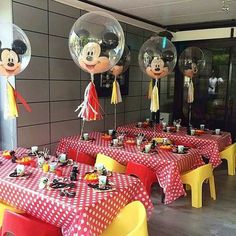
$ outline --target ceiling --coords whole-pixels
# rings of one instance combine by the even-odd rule
[[[236,0],[224,0],[229,2],[230,8],[228,12],[222,10],[222,0],[129,0],[91,0],[86,2],[94,5],[101,6],[105,8],[109,8],[119,12],[130,16],[131,15],[137,18],[141,18],[154,24],[166,27],[167,26],[171,26],[171,28],[177,30],[181,28],[180,25],[185,25],[202,23],[210,25],[211,23],[215,22],[215,27],[219,22],[219,26],[224,22],[232,22],[235,26],[236,12]]]

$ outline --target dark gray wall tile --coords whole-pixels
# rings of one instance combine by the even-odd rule
[[[48,56],[48,35],[26,31],[25,32],[27,35],[31,44],[31,48],[32,52],[31,53],[32,55],[41,56]]]
[[[145,110],[143,110],[141,111],[141,115],[140,120],[143,120],[141,121],[146,120],[146,118],[149,118],[150,120],[151,116],[151,113],[149,109]]]
[[[50,47],[49,55],[50,57],[63,58],[67,59],[71,59],[71,57],[69,51],[68,43],[68,39],[58,37],[54,36],[49,36],[49,49]]]
[[[51,117],[51,122],[60,121],[72,119],[77,119],[78,117],[78,112],[74,113],[77,108],[81,103],[80,99],[76,101],[64,101],[52,102],[50,103]]]
[[[139,66],[138,59],[138,51],[131,50],[131,60],[130,65]]]
[[[113,114],[115,109],[115,105],[113,104],[111,104],[111,98],[109,97],[107,98],[105,98],[105,108],[106,114]],[[122,98],[122,102],[117,104],[116,107],[117,113],[125,112],[124,111],[124,95]]]
[[[106,115],[104,119],[105,119],[105,131],[108,131],[110,129],[114,129],[115,127],[115,119],[114,114],[108,114],[110,115]],[[121,113],[117,114],[117,127],[123,124],[124,124],[124,113]]]
[[[71,100],[80,99],[80,81],[51,81],[50,84],[50,99],[51,101],[64,100]]]
[[[132,33],[140,36],[143,36],[143,31],[145,31],[141,28],[128,24],[127,23],[126,30],[128,33]]]
[[[25,127],[21,127],[17,129],[18,137],[18,146],[23,147],[30,147],[36,145],[42,145],[50,143],[49,134],[49,124],[45,124],[41,125],[38,125]]]
[[[52,0],[49,0],[49,10],[51,11],[65,15],[76,18],[76,19],[79,18],[81,13],[80,9],[79,9],[65,5],[66,4],[59,3]]]
[[[140,110],[141,104],[141,97],[139,96],[140,97],[136,96],[138,97],[125,97],[125,111],[129,111]]]
[[[49,101],[49,81],[41,80],[17,80],[16,83],[16,88],[25,99],[28,102],[36,102]]]
[[[81,124],[79,119],[77,120],[65,121],[61,122],[51,123],[51,142],[56,142],[60,140],[60,138],[73,135],[78,135],[80,134],[80,130]]]
[[[141,87],[141,82],[130,82],[129,85],[129,96],[140,96],[141,94],[141,90],[142,92]]]
[[[148,96],[142,96],[141,99],[141,109],[145,110],[143,109],[149,109],[150,107],[151,100],[146,97]]]
[[[48,31],[47,12],[43,10],[38,9],[33,7],[27,6],[17,3],[13,3],[14,19],[15,24],[19,26],[21,28],[25,30],[29,30],[44,33],[48,33]],[[24,13],[28,12],[27,13],[27,14]]]
[[[36,7],[41,8],[46,10],[47,8],[47,0],[15,0],[12,2],[17,2],[29,5]]]
[[[131,50],[135,50],[139,51],[139,50],[143,43],[143,37],[130,33],[127,33],[127,45],[129,45]]]
[[[126,112],[125,115],[125,123],[128,123],[137,122],[141,120],[140,112],[141,113],[140,111],[134,111],[132,112]]]
[[[53,13],[49,13],[49,34],[54,35],[65,37],[67,37],[68,39],[70,31],[75,21],[75,19],[57,14]]]
[[[103,132],[105,129],[104,120],[100,120],[96,121],[91,121],[85,122],[84,131],[85,132],[89,132],[98,131]]]
[[[139,83],[142,79],[142,72],[140,68],[141,67],[135,66],[130,66],[129,69],[129,81],[139,81]]]
[[[29,104],[32,110],[32,112],[27,112],[22,104],[19,104],[19,117],[17,121],[18,123],[18,127],[21,126],[26,126],[38,124],[47,123],[49,122],[49,102],[47,103],[31,103]]]
[[[48,79],[48,58],[36,57],[32,56],[29,64],[24,71],[17,76],[17,78],[30,79]]]
[[[50,59],[50,79],[63,80],[80,80],[80,70],[78,66],[71,60],[55,59]]]

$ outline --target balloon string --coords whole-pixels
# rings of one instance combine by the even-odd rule
[[[84,129],[85,123],[85,119],[83,119],[82,122],[82,126],[81,130],[80,139],[82,139],[82,137]]]
[[[94,75],[95,74],[91,73],[91,82],[94,83]]]
[[[117,123],[117,110],[116,103],[113,105],[115,105],[114,110],[114,128],[116,131]],[[116,74],[114,80],[117,81],[117,77]]]

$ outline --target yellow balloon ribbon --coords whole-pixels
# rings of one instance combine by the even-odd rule
[[[119,83],[115,80],[114,80],[112,89],[111,104],[117,104],[121,102],[122,102],[122,98],[121,95]]]
[[[148,94],[148,99],[151,99],[152,97],[153,84],[152,79],[151,79],[149,83]]]
[[[157,82],[156,82],[152,90],[151,102],[151,106],[150,107],[151,112],[157,112],[159,109],[159,94],[157,84]]]
[[[7,82],[7,91],[8,97],[9,111],[8,116],[12,118],[17,117],[18,117],[18,110],[16,102],[15,92],[13,87],[9,82],[8,80]]]
[[[194,99],[194,88],[193,83],[191,77],[190,80],[188,88],[188,103],[193,103]]]

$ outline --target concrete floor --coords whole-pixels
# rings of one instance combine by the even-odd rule
[[[209,184],[203,184],[203,207],[199,209],[193,208],[191,206],[191,192],[187,191],[187,196],[178,199],[170,205],[162,205],[160,195],[155,187],[152,190],[152,201],[154,204],[155,208],[151,217],[148,223],[149,232],[149,236],[236,236],[236,176],[227,176],[227,170],[214,170],[217,199],[215,201],[210,198],[209,188]]]

